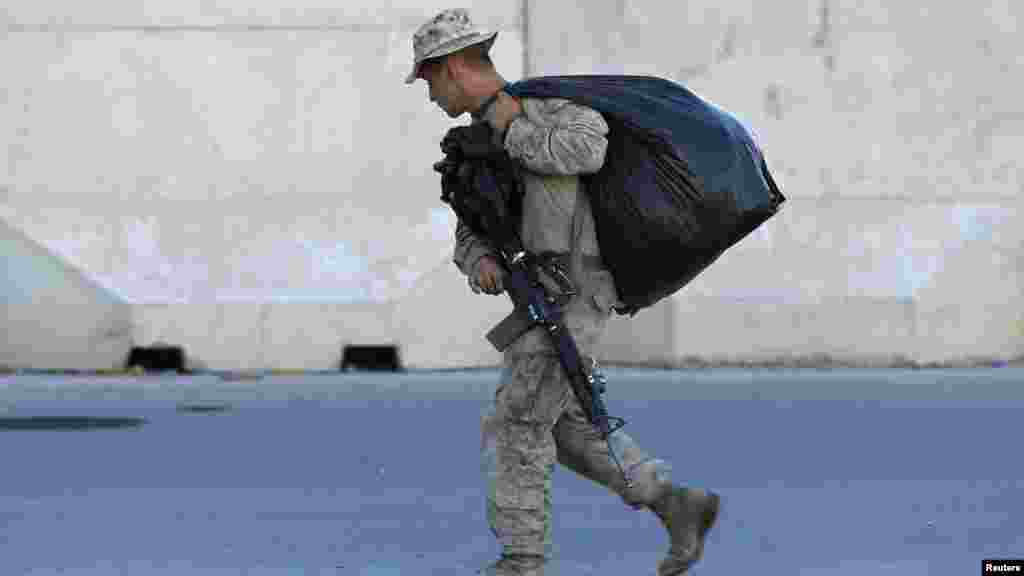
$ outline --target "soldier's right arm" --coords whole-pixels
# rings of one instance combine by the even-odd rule
[[[485,255],[496,255],[497,251],[493,249],[487,241],[475,235],[460,219],[457,224],[453,262],[462,273],[468,277],[471,285],[476,281],[476,265],[481,257]]]

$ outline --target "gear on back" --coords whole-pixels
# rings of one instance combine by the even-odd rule
[[[759,149],[748,129],[732,115],[711,105],[681,85],[652,76],[543,76],[506,85],[504,90],[515,97],[564,98],[602,113],[610,126],[605,164],[597,173],[583,177],[593,212],[601,254],[614,278],[623,306],[616,309],[617,313],[633,315],[681,289],[726,251],[775,214],[785,199],[774,182]],[[653,255],[657,255],[660,267],[649,266]]]
[[[434,169],[442,174],[442,201],[450,205],[460,220],[480,237],[492,238],[500,245],[517,235],[516,230],[522,213],[523,184],[519,173],[520,168],[501,147],[494,145],[493,132],[487,124],[480,123],[451,129],[443,140],[441,146],[447,157],[434,165]]]

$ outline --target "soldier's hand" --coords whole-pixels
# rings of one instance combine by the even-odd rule
[[[503,91],[499,91],[497,99],[493,106],[493,113],[489,119],[490,125],[499,133],[503,134],[507,129],[512,120],[517,116],[523,113],[522,107],[518,99]]]
[[[503,282],[504,272],[496,259],[490,256],[484,256],[480,258],[477,269],[477,283],[485,293],[493,295],[498,295],[503,293]]]

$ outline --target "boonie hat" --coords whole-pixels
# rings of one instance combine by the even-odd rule
[[[499,33],[480,29],[472,23],[468,10],[461,8],[455,8],[442,11],[418,29],[413,36],[414,63],[412,71],[405,80],[405,84],[411,84],[417,79],[421,65],[424,61],[453,53],[473,45],[486,42],[488,51]]]

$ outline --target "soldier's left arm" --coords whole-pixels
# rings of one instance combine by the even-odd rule
[[[529,170],[543,174],[558,175],[590,174],[598,171],[604,163],[607,144],[608,125],[600,113],[595,110],[561,99],[548,99],[531,102],[531,110],[516,117],[507,127],[504,139],[505,147],[511,157],[519,160]],[[538,122],[531,121],[531,116],[538,116]]]

